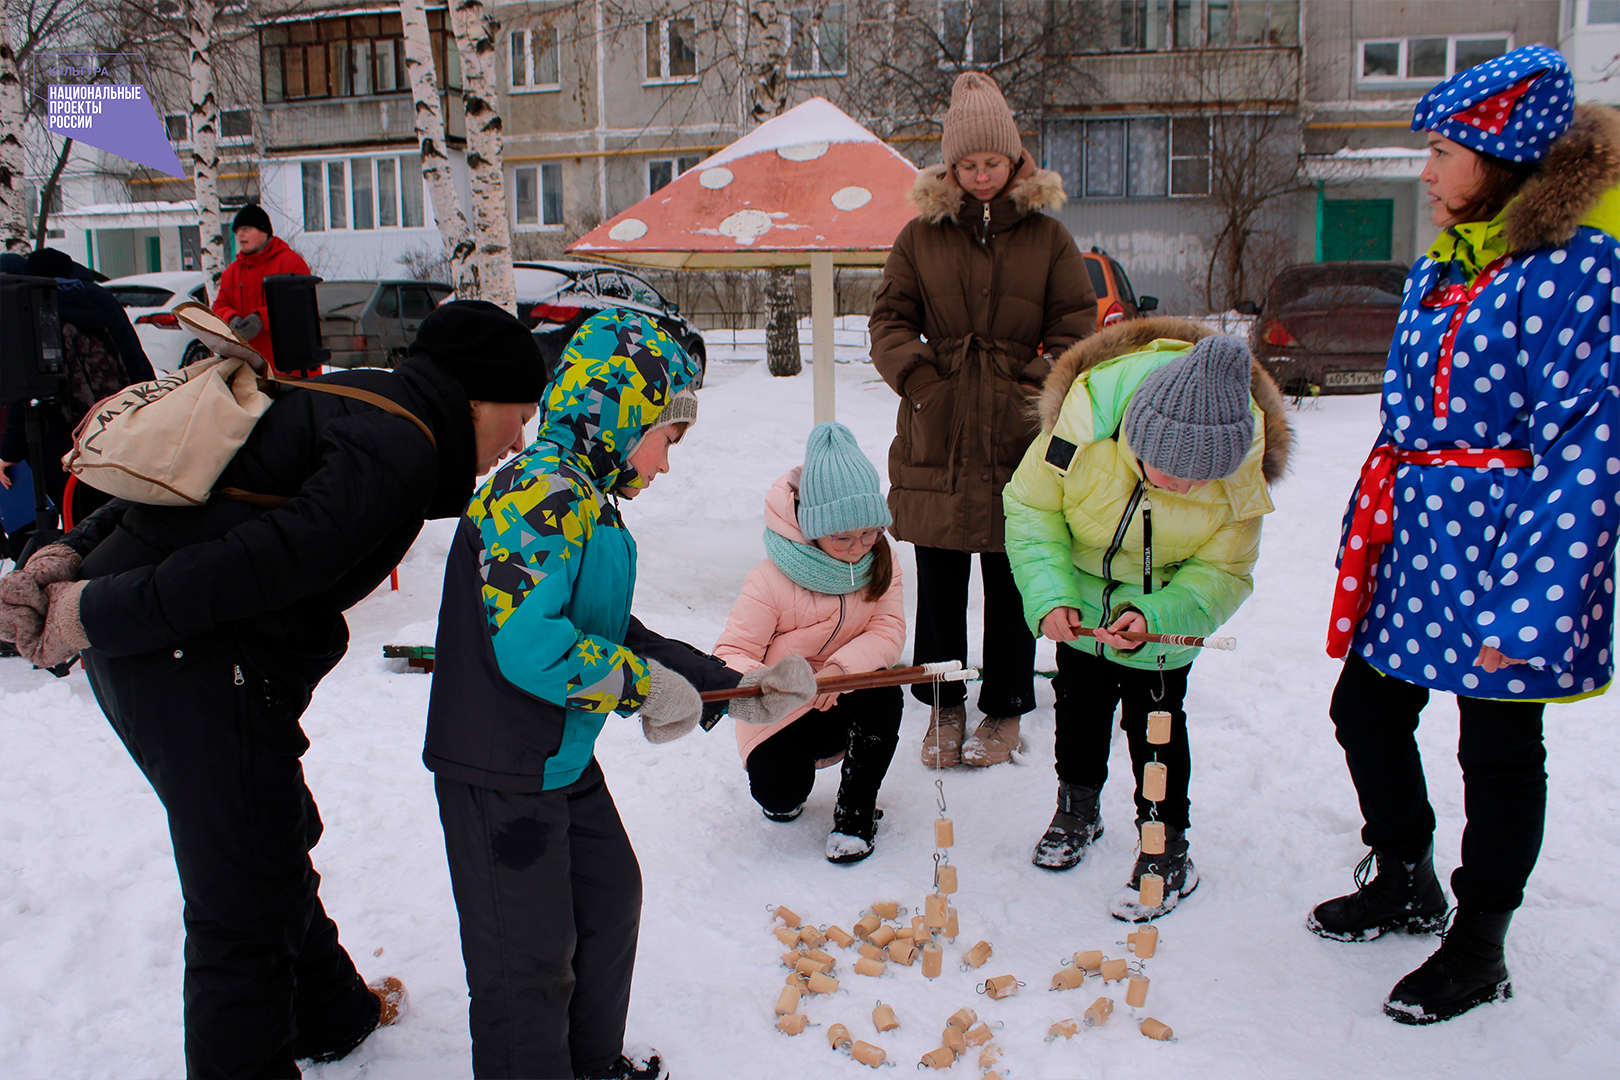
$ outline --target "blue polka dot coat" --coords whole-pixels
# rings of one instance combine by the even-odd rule
[[[1445,284],[1449,265],[1424,257],[1410,272],[1384,378],[1380,441],[1404,450],[1528,448],[1535,456],[1533,468],[1495,468],[1402,464],[1395,475],[1393,540],[1380,554],[1370,606],[1350,646],[1380,671],[1426,687],[1480,698],[1548,700],[1588,695],[1606,688],[1613,674],[1614,552],[1620,509],[1620,243],[1598,228],[1576,225],[1620,177],[1620,121],[1581,115],[1507,213],[1510,253],[1468,307],[1450,343],[1445,415],[1436,414],[1435,388],[1455,307],[1425,307],[1424,300]],[[1473,664],[1483,644],[1529,662],[1488,673]]]

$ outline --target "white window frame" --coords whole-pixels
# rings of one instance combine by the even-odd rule
[[[1510,31],[1478,32],[1450,35],[1438,33],[1430,34],[1412,34],[1397,38],[1390,37],[1362,39],[1358,40],[1354,59],[1357,84],[1374,87],[1432,86],[1457,73],[1456,55],[1458,42],[1488,40],[1502,40],[1506,43],[1504,53],[1515,48],[1514,34]],[[1445,38],[1447,42],[1446,69],[1445,74],[1412,76],[1408,74],[1411,41]],[[1398,70],[1396,75],[1365,75],[1366,49],[1369,45],[1392,45],[1398,45]]]
[[[1080,119],[1058,121],[1076,125],[1081,154],[1079,163],[1080,175],[1075,178],[1077,198],[1081,192],[1089,200],[1129,201],[1134,202],[1150,199],[1197,199],[1209,197],[1208,185],[1211,177],[1214,132],[1211,119],[1206,117],[1166,114],[1137,115],[1137,114],[1092,116]],[[1130,188],[1131,150],[1131,121],[1163,120],[1165,125],[1164,191],[1147,194],[1132,193]],[[1088,183],[1090,143],[1086,129],[1091,123],[1123,122],[1120,165],[1121,169],[1121,194],[1095,195],[1089,193]],[[1175,162],[1200,159],[1206,162],[1206,190],[1199,192],[1174,192]],[[1177,153],[1174,124],[1197,120],[1204,120],[1207,131],[1204,155]]]
[[[299,205],[301,215],[306,206],[303,185],[305,164],[318,165],[321,185],[322,226],[313,229],[306,220],[302,222],[303,231],[351,234],[393,233],[431,227],[425,191],[420,209],[421,225],[405,225],[406,177],[414,175],[417,183],[422,184],[418,154],[407,153],[295,159],[300,185]],[[371,179],[371,227],[357,229],[354,199],[356,170],[362,167],[369,168]],[[382,225],[381,182],[376,163],[381,160],[394,160],[393,225]],[[344,210],[344,223],[340,228],[332,225],[332,207],[330,186],[331,168],[335,164],[343,165],[344,189],[342,203]],[[408,168],[407,161],[417,157],[415,169]]]
[[[980,69],[992,66],[1001,60],[1005,45],[1004,22],[1007,15],[1005,4],[997,0],[996,55],[988,60],[974,56],[974,30],[977,9],[988,0],[952,0],[962,3],[966,9],[966,21],[964,25],[964,55],[960,62],[942,54],[937,65],[942,69]],[[946,3],[941,2],[937,10],[937,31],[942,51],[946,37]]]
[[[175,146],[184,147],[192,144],[189,114],[165,114],[164,119],[165,134]],[[180,119],[185,129],[185,134],[178,142],[174,141],[167,122],[171,119]]]
[[[1620,20],[1593,21],[1591,17],[1591,0],[1568,0],[1572,14],[1575,5],[1578,1],[1584,9],[1580,12],[1582,25],[1594,27],[1613,28],[1620,28]]]
[[[669,165],[671,174],[670,184],[695,167],[698,162],[702,160],[701,155],[681,155],[667,158],[662,157],[648,159],[644,177],[647,183],[647,191],[649,195],[663,188],[653,189],[652,184],[652,169],[658,165]]]
[[[545,26],[514,28],[510,33],[507,52],[509,91],[514,94],[531,93],[561,92],[561,64],[560,35],[557,27]],[[549,35],[551,39],[550,49],[557,58],[557,80],[553,82],[536,83],[533,42],[536,35]],[[520,42],[523,61],[522,82],[518,81],[519,72],[513,60],[513,42]]]
[[[530,165],[520,165],[513,168],[508,182],[511,195],[510,220],[515,231],[530,232],[561,232],[564,227],[565,212],[562,185],[562,162],[541,162]],[[534,174],[535,196],[535,220],[528,222],[520,221],[517,201],[519,174],[526,172]],[[556,187],[557,221],[547,221],[546,217],[548,178]]]
[[[658,28],[659,54],[658,75],[646,75],[647,67],[643,66],[643,86],[696,83],[702,79],[701,58],[697,55],[696,42],[696,21],[692,19],[673,19],[665,16],[653,19],[643,20],[643,43],[646,39],[645,26],[656,23]],[[671,75],[670,38],[670,26],[671,22],[683,22],[692,24],[694,63],[694,73],[689,75]]]
[[[848,35],[848,5],[844,3],[833,4],[823,3],[818,8],[806,7],[789,9],[786,29],[785,54],[788,59],[789,78],[809,78],[842,76],[848,73],[849,40]],[[830,22],[836,21],[844,23],[844,66],[835,68],[825,65],[820,35],[813,35],[810,43],[811,67],[807,69],[798,69],[791,66],[794,53],[794,15],[802,11],[806,15],[809,27],[824,27]],[[838,7],[839,14],[836,20],[826,18],[827,8]],[[808,19],[812,14],[820,14],[820,19]]]
[[[253,131],[258,125],[252,109],[244,107],[231,109],[220,109],[218,113],[219,133],[217,144],[221,146],[235,146],[250,145],[254,142]],[[236,136],[226,137],[223,133],[223,119],[226,113],[246,113],[249,118],[250,133],[245,136]]]

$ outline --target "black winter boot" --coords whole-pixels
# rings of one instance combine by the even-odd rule
[[[576,1080],[667,1080],[669,1075],[663,1065],[657,1052],[648,1048],[644,1048],[622,1054],[611,1065],[581,1074]]]
[[[1307,918],[1307,928],[1320,936],[1339,941],[1371,941],[1386,932],[1429,933],[1443,929],[1448,904],[1432,867],[1432,844],[1413,860],[1389,851],[1370,851],[1354,871],[1358,891],[1319,904]],[[1376,858],[1377,877],[1366,880]]]
[[[1082,861],[1090,844],[1103,835],[1099,806],[1099,790],[1059,781],[1056,811],[1049,827],[1034,849],[1031,862],[1036,866],[1055,871],[1071,869]]]
[[[1441,947],[1420,966],[1397,983],[1383,1006],[1385,1014],[1403,1024],[1422,1025],[1448,1020],[1486,1002],[1509,999],[1513,993],[1504,959],[1504,940],[1513,913],[1490,914],[1459,908],[1450,929],[1443,933]]]
[[[826,858],[830,863],[844,864],[862,861],[872,854],[877,823],[882,817],[882,811],[864,803],[858,805],[847,799],[842,788],[834,810],[833,827],[828,837],[826,848]]]
[[[1152,921],[1172,911],[1181,899],[1195,890],[1199,882],[1198,872],[1189,855],[1189,844],[1183,829],[1166,825],[1165,852],[1157,854],[1139,853],[1128,885],[1117,892],[1110,913],[1117,919],[1133,922]],[[1151,873],[1159,874],[1164,880],[1163,898],[1158,905],[1146,906],[1140,902],[1140,886],[1142,875]]]

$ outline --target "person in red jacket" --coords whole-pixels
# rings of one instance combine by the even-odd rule
[[[236,259],[224,269],[213,305],[214,312],[223,318],[262,355],[278,373],[298,377],[312,377],[320,374],[319,366],[309,369],[278,367],[273,356],[263,284],[265,276],[280,274],[311,274],[307,263],[283,241],[273,235],[273,227],[267,212],[259,204],[248,204],[237,214],[232,226],[238,250]]]

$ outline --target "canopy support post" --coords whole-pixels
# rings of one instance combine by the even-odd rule
[[[812,336],[812,355],[814,390],[814,421],[818,423],[835,420],[834,295],[834,256],[832,252],[811,252]]]

